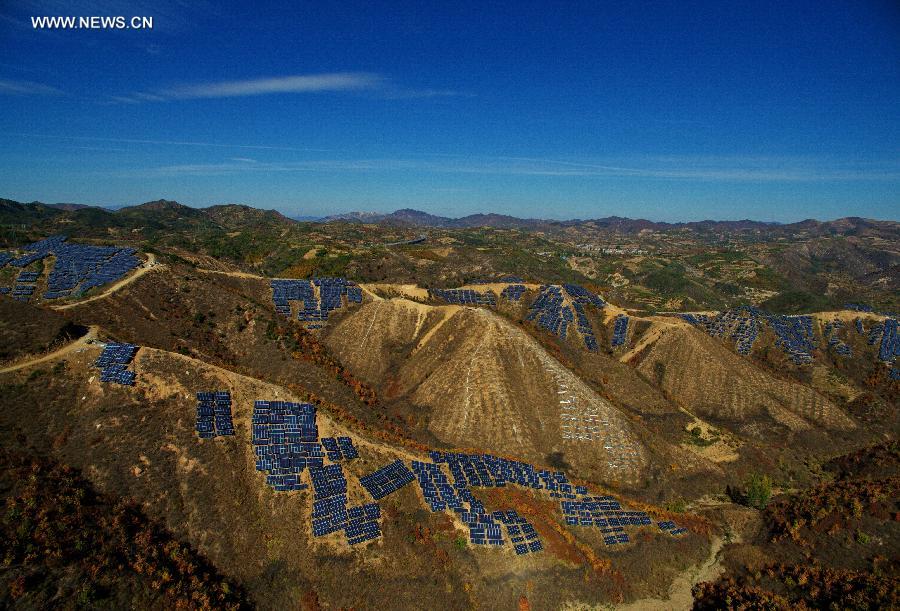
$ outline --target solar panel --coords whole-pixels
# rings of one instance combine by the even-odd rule
[[[567,337],[569,327],[575,325],[584,342],[586,348],[590,351],[597,351],[598,347],[591,324],[585,313],[585,306],[590,305],[599,308],[605,307],[605,303],[599,296],[588,291],[579,285],[569,284],[559,285],[545,285],[541,286],[539,295],[531,305],[525,320],[533,321],[540,327],[564,339]],[[563,289],[572,301],[572,306],[564,305]]]
[[[290,302],[303,302],[298,314],[298,319],[306,324],[306,329],[319,329],[323,327],[331,312],[344,306],[344,299],[348,303],[362,303],[362,289],[355,283],[343,278],[316,278],[312,280],[286,279],[273,279],[270,283],[273,293],[273,300],[276,312],[290,318],[292,311]]]
[[[613,335],[611,341],[613,347],[621,346],[625,343],[629,321],[629,317],[621,314],[619,314],[614,321]]]
[[[131,363],[139,347],[132,344],[109,342],[105,347],[93,365],[101,369],[100,381],[105,382],[111,382],[132,387],[135,383],[136,375],[134,371],[127,370],[127,366]]]
[[[329,461],[336,462],[343,460],[350,460],[358,457],[357,449],[353,446],[352,441],[349,437],[332,438],[322,438],[321,442],[326,452]]]
[[[233,426],[231,397],[229,391],[202,391],[196,393],[197,405],[197,412],[196,429],[201,438],[211,438],[217,436],[231,436],[235,434]]]
[[[251,427],[252,441],[257,459],[256,470],[267,473],[267,483],[277,491],[303,490],[307,486],[300,483],[298,475],[308,468],[322,468],[324,461],[324,454],[318,440],[318,429],[316,423],[316,408],[313,404],[257,400],[254,405]]]
[[[769,327],[776,336],[775,343],[794,364],[801,365],[811,363],[813,359],[812,353],[817,347],[812,317],[807,315],[797,315],[793,316],[772,314],[749,305],[739,307],[713,316],[702,314],[685,314],[681,317],[692,324],[701,328],[714,337],[728,337],[735,340],[738,353],[749,356],[753,345],[763,327]]]
[[[399,459],[392,463],[366,476],[360,478],[360,482],[367,491],[371,494],[374,499],[378,500],[392,493],[416,479],[413,473]]]
[[[484,305],[489,306],[496,306],[496,294],[489,290],[484,292],[477,291],[470,289],[429,289],[429,298],[444,301],[451,304],[470,306]]]
[[[20,248],[27,254],[9,261],[12,265],[24,268],[30,264],[51,255],[55,255],[55,261],[47,280],[47,289],[43,296],[45,300],[82,294],[94,287],[101,286],[118,279],[126,273],[140,265],[140,260],[134,256],[136,251],[131,248],[105,247],[68,243],[65,236],[53,236]],[[22,271],[18,277],[24,282],[36,282],[41,273],[33,271]]]

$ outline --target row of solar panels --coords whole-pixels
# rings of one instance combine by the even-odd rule
[[[127,369],[137,352],[138,346],[132,344],[111,342],[106,344],[102,352],[94,362],[94,366],[101,369],[101,381],[117,383],[121,385],[134,386],[136,377],[135,372]]]
[[[501,546],[505,544],[498,522],[506,525],[507,533],[517,554],[540,551],[543,547],[533,526],[513,510],[497,511],[490,514],[486,512],[482,504],[471,494],[466,476],[461,469],[454,470],[452,466],[459,461],[447,461],[440,452],[434,451],[431,455],[450,465],[454,474],[454,484],[450,484],[439,463],[428,463],[420,461],[412,461],[412,469],[425,499],[433,512],[453,510],[469,529],[469,539],[472,544]],[[468,511],[464,505],[468,503]]]
[[[134,256],[136,251],[132,248],[102,247],[67,243],[66,236],[58,235],[21,247],[27,254],[17,258],[0,257],[0,268],[8,262],[13,266],[23,267],[51,255],[55,255],[55,261],[48,277],[47,289],[43,296],[46,299],[54,299],[68,296],[77,290],[79,294],[114,281],[140,265],[140,260]],[[23,271],[18,275],[21,282],[36,282],[40,274],[35,271]]]
[[[298,314],[298,321],[318,323],[326,321],[332,311],[339,309],[343,306],[343,298],[346,297],[348,303],[362,303],[362,289],[353,282],[343,278],[315,278],[311,280],[275,279],[270,282],[273,292],[273,300],[277,313],[287,316],[291,315],[290,301],[303,301],[303,307]],[[307,329],[322,328],[320,324],[307,325]],[[317,300],[313,286],[319,286],[319,299]]]
[[[611,341],[611,345],[614,347],[620,346],[624,344],[626,340],[627,333],[629,322],[629,317],[621,314],[620,314],[614,319],[613,333]]]
[[[572,324],[576,324],[586,349],[592,352],[598,351],[598,345],[593,329],[584,309],[586,305],[591,305],[601,309],[605,307],[605,302],[598,296],[579,285],[567,283],[561,286],[553,285],[542,285],[538,296],[532,304],[526,317],[526,321],[535,321],[537,325],[562,339],[566,339],[569,328]],[[564,305],[563,290],[572,300],[572,307]]]
[[[768,326],[776,335],[775,345],[782,349],[789,359],[796,364],[806,364],[812,362],[812,352],[816,347],[812,316],[803,315],[795,316],[778,315],[765,312],[753,306],[741,306],[732,310],[719,313],[715,316],[690,314],[681,315],[683,319],[694,325],[701,327],[712,337],[722,337],[728,334],[737,341],[738,352],[748,355],[763,325]]]
[[[231,396],[229,391],[202,391],[196,393],[197,405],[196,430],[200,438],[212,438],[218,436],[231,436],[235,434],[233,425]]]
[[[360,478],[360,483],[371,495],[376,500],[383,498],[413,481],[415,477],[402,461],[398,460],[366,476]]]
[[[350,460],[358,457],[357,449],[353,446],[352,441],[349,437],[340,437],[322,438],[321,443],[327,454],[327,458],[332,462],[337,462],[343,460]]]
[[[501,297],[505,298],[511,301],[519,301],[524,293],[526,292],[526,286],[519,284],[513,284],[505,287],[501,292]]]
[[[496,306],[496,295],[491,291],[481,292],[470,289],[429,289],[428,293],[430,299],[435,299],[444,301],[451,304],[469,306],[481,305],[492,306]]]

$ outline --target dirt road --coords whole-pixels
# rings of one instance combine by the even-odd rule
[[[135,273],[111,285],[101,293],[80,301],[58,305],[51,306],[52,309],[59,310],[64,310],[79,306],[100,299],[104,298],[133,282],[148,272],[154,270],[162,269],[166,266],[157,263],[155,255],[151,253],[147,253],[148,259]]]
[[[0,370],[0,374],[7,373],[23,369],[45,362],[54,360],[73,352],[78,349],[87,345],[88,340],[96,339],[97,335],[97,327],[91,326],[86,334],[69,344],[53,352],[40,356],[31,358],[6,367]]]

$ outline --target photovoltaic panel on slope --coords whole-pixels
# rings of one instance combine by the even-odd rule
[[[380,537],[381,532],[376,521],[380,518],[380,508],[376,502],[347,508],[347,484],[341,465],[329,465],[324,467],[310,467],[310,472],[314,494],[312,518],[313,535],[317,537],[322,536],[343,530],[349,544],[354,545]]]
[[[126,369],[124,365],[113,364],[102,369],[100,380],[103,382],[113,382],[121,385],[134,386],[136,374],[132,371]]]
[[[322,438],[321,442],[326,452],[328,460],[335,462],[357,458],[358,454],[349,437],[341,437],[335,438]]]
[[[568,326],[573,319],[572,310],[567,306],[563,305],[563,298],[560,286],[546,285],[541,287],[539,295],[532,304],[526,317],[526,321],[535,321],[538,326],[558,336],[562,339],[566,338]]]
[[[519,301],[524,293],[526,292],[526,286],[519,284],[514,284],[505,287],[501,293],[501,297],[505,298],[511,301]]]
[[[900,355],[900,333],[898,333],[898,321],[893,318],[888,318],[883,322],[881,341],[879,348],[878,358],[885,362],[890,362]]]
[[[394,492],[414,480],[416,476],[399,460],[396,461],[366,476],[360,478],[360,483],[371,495],[376,500],[383,498]]]
[[[286,316],[291,316],[291,302],[298,301],[303,303],[298,313],[298,320],[311,323],[307,328],[322,328],[319,323],[326,322],[331,312],[341,308],[345,297],[348,303],[362,303],[362,289],[353,282],[344,278],[314,278],[313,280],[277,279],[270,281],[276,312]],[[314,286],[318,288],[318,297],[317,299]]]
[[[23,271],[18,274],[16,280],[17,282],[26,283],[32,283],[36,282],[40,274],[36,271]]]
[[[111,342],[107,343],[100,355],[95,362],[95,367],[105,367],[112,364],[125,365],[129,364],[133,360],[138,348],[136,345],[125,343],[117,343]]]
[[[611,345],[614,347],[620,346],[625,343],[629,321],[629,317],[621,314],[614,319],[613,335],[611,341]]]
[[[231,410],[232,406],[230,391],[196,392],[197,406],[196,430],[201,438],[211,438],[217,436],[233,436],[234,432]]]
[[[768,327],[776,336],[775,345],[783,351],[791,361],[798,365],[811,363],[813,359],[812,353],[817,347],[812,317],[807,315],[796,315],[792,316],[768,313],[753,306],[741,306],[732,310],[722,312],[714,316],[703,314],[683,314],[682,318],[694,325],[702,328],[713,337],[728,337],[735,340],[737,350],[740,354],[749,355],[753,345],[763,327]]]
[[[492,306],[496,306],[496,295],[491,291],[481,292],[470,289],[429,289],[429,297],[433,299],[439,299],[451,304],[467,306],[483,305]]]
[[[299,474],[308,467],[322,467],[324,463],[324,454],[318,440],[318,429],[316,423],[316,410],[314,405],[306,403],[296,403],[281,401],[267,401],[257,400],[254,405],[252,420],[252,441],[257,458],[256,469],[267,473],[266,481],[277,491],[302,490],[307,487],[299,482]]]
[[[139,347],[132,344],[109,342],[94,363],[95,367],[101,368],[101,381],[117,383],[121,385],[134,386],[136,377],[135,372],[128,370],[127,366],[131,363]]]
[[[21,267],[25,267],[34,262],[42,259],[48,256],[66,240],[66,237],[62,235],[56,235],[45,239],[34,242],[20,248],[26,254],[10,261],[10,265]]]

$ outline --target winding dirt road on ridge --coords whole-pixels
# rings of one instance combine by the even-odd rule
[[[7,373],[23,369],[45,362],[57,359],[71,353],[77,349],[88,345],[88,341],[96,339],[97,335],[98,327],[92,325],[86,334],[72,342],[53,352],[41,356],[33,357],[28,359],[6,367],[0,370],[0,374]]]
[[[59,305],[55,305],[49,306],[55,310],[64,310],[79,306],[108,296],[133,282],[148,272],[165,268],[165,264],[158,264],[155,255],[151,253],[147,253],[148,259],[135,273],[111,285],[101,293],[80,301]]]

